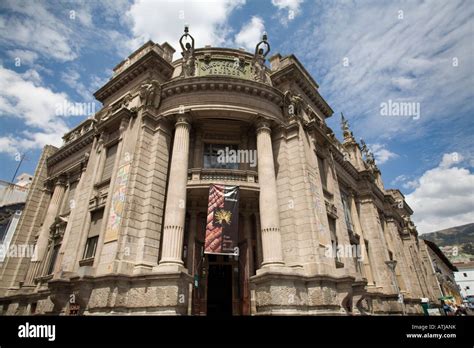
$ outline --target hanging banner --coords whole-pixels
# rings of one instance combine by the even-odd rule
[[[205,254],[238,255],[238,226],[239,214],[238,210],[239,202],[239,186],[211,185],[209,191],[208,209],[206,229],[205,246]]]

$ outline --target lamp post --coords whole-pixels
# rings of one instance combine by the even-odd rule
[[[385,261],[391,272],[392,280],[397,292],[399,301],[402,305],[402,311],[403,315],[406,315],[405,308],[404,300],[403,296],[400,291],[396,278],[395,270],[397,263],[397,261],[395,260],[388,260],[390,261]],[[401,299],[401,303],[400,301]]]

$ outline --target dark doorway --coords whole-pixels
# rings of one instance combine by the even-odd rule
[[[219,264],[209,265],[209,266],[208,280],[207,303],[208,306],[207,311],[207,315],[212,316],[232,316],[232,265]]]

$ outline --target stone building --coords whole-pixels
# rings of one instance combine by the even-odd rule
[[[458,270],[454,275],[457,283],[460,289],[461,295],[465,298],[470,297],[474,297],[474,261],[467,261],[463,262],[458,262],[453,264]]]
[[[439,298],[452,296],[458,305],[462,303],[462,298],[458,284],[456,283],[455,274],[458,270],[444,254],[436,244],[427,240],[422,240],[423,246],[421,250],[423,258],[428,259],[425,263],[426,269],[426,273],[433,276],[429,277],[431,281],[431,286],[433,290],[434,300],[438,300],[437,303],[440,303]]]
[[[338,141],[325,121],[334,112],[318,92],[318,85],[294,55],[267,57],[270,47],[265,36],[253,53],[235,49],[210,47],[194,48],[194,41],[187,31],[181,39],[182,58],[173,61],[174,49],[167,43],[160,45],[149,41],[114,68],[113,77],[93,95],[104,105],[101,110],[64,135],[64,145],[59,148],[47,146],[40,159],[14,242],[36,244],[36,252],[33,258],[7,258],[1,268],[0,308],[3,314],[154,314],[203,315],[217,313],[240,315],[271,315],[421,314],[420,298],[432,296],[420,254],[416,228],[410,220],[411,210],[398,190],[384,188],[380,171],[366,145],[356,141],[346,120],[342,117],[343,142]],[[209,184],[237,185],[240,190],[238,256],[208,255],[203,252]],[[216,156],[226,148],[248,156],[245,160],[221,162]],[[252,153],[258,160],[252,164]]]
[[[26,173],[23,173],[18,176],[16,183],[5,182],[0,180],[0,264],[4,260],[7,253],[8,253],[10,244],[14,234],[19,220],[25,205],[29,187],[32,181],[32,176]],[[25,255],[28,249],[27,246],[22,246],[20,251],[19,249],[14,247],[11,251],[18,255],[18,254]],[[34,246],[30,249],[34,251]]]

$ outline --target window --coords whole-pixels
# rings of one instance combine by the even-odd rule
[[[345,193],[341,192],[341,198],[344,211],[345,220],[347,227],[350,231],[353,231],[353,226],[352,222],[351,213],[348,196]]]
[[[86,244],[84,252],[83,259],[94,258],[96,250],[102,222],[104,209],[100,209],[92,212],[91,215],[91,222],[89,230],[88,238]]]
[[[60,244],[58,244],[53,247],[53,248],[49,263],[47,274],[48,275],[52,274],[54,272],[54,268],[59,251],[60,247]]]
[[[338,242],[336,232],[336,221],[335,219],[328,216],[328,220],[330,233],[332,248],[333,253],[334,253],[336,263],[336,265],[339,260],[337,253]]]
[[[204,168],[212,168],[235,169],[239,169],[239,163],[237,154],[238,146],[234,144],[204,144]],[[232,157],[233,153],[232,150],[235,151],[235,156]],[[224,154],[224,156],[219,155]],[[225,155],[226,153],[227,157]]]
[[[319,170],[320,172],[321,182],[324,189],[327,189],[327,174],[323,157],[317,156]]]
[[[107,148],[106,153],[106,157],[103,169],[102,177],[102,181],[104,181],[111,178],[114,164],[117,152],[118,147],[118,143],[116,143]]]
[[[98,236],[94,236],[96,237],[89,237],[87,240],[86,247],[84,253],[83,259],[87,259],[91,258],[95,256],[96,248],[97,248]]]
[[[3,243],[5,237],[7,233],[10,222],[10,219],[4,219],[4,220],[0,222],[0,243]]]
[[[351,243],[351,249],[353,260],[356,270],[359,274],[364,275],[361,263],[362,256],[362,252],[360,246],[360,244],[356,243]]]
[[[78,181],[77,183],[77,181],[70,184],[68,192],[66,198],[65,202],[64,202],[62,214],[66,214],[70,212],[72,207],[74,207],[73,201]]]

